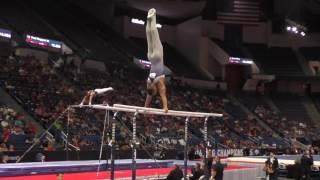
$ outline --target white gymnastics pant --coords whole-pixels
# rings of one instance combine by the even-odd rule
[[[148,58],[152,64],[154,60],[156,61],[158,60],[163,62],[163,47],[161,43],[158,30],[156,26],[156,15],[154,14],[153,16],[147,19],[146,29],[146,33],[148,48]],[[149,12],[151,11],[150,9]]]
[[[114,89],[112,87],[108,87],[108,88],[97,89],[93,90],[98,94],[96,95],[102,94],[108,91],[112,91]]]

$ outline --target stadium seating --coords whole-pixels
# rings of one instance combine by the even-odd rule
[[[58,71],[52,67],[40,64],[39,61],[32,57],[17,57],[13,64],[7,61],[1,69],[0,75],[2,82],[2,86],[8,90],[45,128],[66,108],[68,104],[76,104],[80,102],[85,91],[92,88],[112,86],[117,90],[117,95],[112,93],[104,98],[98,98],[94,103],[100,103],[107,102],[111,104],[116,103],[139,105],[144,103],[145,90],[144,89],[144,81],[139,74],[144,72],[108,64],[108,72],[101,72],[84,68],[80,74],[69,73],[75,70],[68,65],[63,66],[64,70]],[[274,144],[283,145],[284,141],[272,138],[272,134],[260,126],[255,119],[251,118],[222,93],[218,93],[181,87],[173,83],[168,87],[169,107],[173,109],[218,112],[225,114],[224,119],[213,119],[209,121],[209,136],[216,139],[222,145],[228,147],[236,148],[244,146],[249,147],[256,147],[260,144],[268,144],[272,146]],[[78,116],[75,116],[68,129],[64,120],[58,121],[56,129],[70,132],[70,138],[74,144],[87,149],[97,149],[99,144],[103,125],[104,113],[85,111],[77,112]],[[180,143],[175,143],[182,139],[184,122],[183,119],[172,118],[176,121],[169,118],[154,117],[149,120],[142,118],[138,125],[138,136],[146,143],[161,141],[164,145],[174,149]],[[289,116],[284,109],[283,111],[291,125],[287,126],[284,122],[278,123],[284,117],[275,114],[270,110],[262,100],[251,95],[241,94],[239,100],[264,121],[273,129],[277,132],[283,132],[283,137],[299,137],[306,134],[306,128],[299,125],[296,114]],[[126,137],[130,136],[130,127],[132,127],[130,117],[125,114],[120,117],[121,123],[118,125],[123,129],[119,131],[117,138],[122,148],[127,148],[129,142]],[[194,120],[190,129],[192,136],[191,141],[194,143],[201,143],[202,135],[201,131],[203,122],[200,120]],[[160,101],[155,99],[153,106],[161,108]],[[66,75],[74,74],[77,78],[70,77],[63,79]],[[55,131],[51,131],[55,135],[61,135]],[[170,144],[166,143],[165,139],[169,140]],[[19,143],[22,138],[18,136]],[[307,126],[313,125],[308,122]],[[286,101],[292,103],[288,98]],[[162,126],[163,123],[168,126]],[[291,127],[296,129],[287,129]],[[295,133],[299,131],[300,134]]]
[[[111,86],[119,90],[120,96],[111,95],[105,99],[109,103],[118,103],[140,105],[144,103],[144,81],[133,78],[136,76],[129,75],[130,71],[110,68],[114,70],[104,73],[95,71],[87,70],[78,75],[78,80],[73,82],[69,82],[54,74],[59,72],[51,70],[54,73],[49,75],[43,74],[45,67],[50,72],[50,67],[40,65],[40,63],[31,57],[17,59],[18,63],[14,64],[11,71],[2,73],[10,76],[10,79],[4,79],[7,90],[11,92],[14,96],[22,102],[23,106],[29,110],[39,121],[42,124],[46,127],[65,109],[68,104],[79,103],[83,94],[81,91],[98,87]],[[220,94],[213,94],[209,92],[201,92],[208,95],[200,96],[199,90],[185,89],[181,87],[177,88],[173,86],[168,88],[170,106],[172,109],[183,110],[214,111],[223,112],[225,101],[228,102],[228,100]],[[90,121],[102,123],[103,115],[98,119],[94,120],[92,114],[90,117],[78,119],[81,123],[72,124],[69,130],[73,137],[79,138],[78,142],[84,141],[95,144],[100,140],[96,138],[100,135],[102,124],[100,124],[98,130],[92,131],[91,128],[83,129],[80,124],[86,124],[92,128]],[[233,126],[226,126],[223,121],[216,121],[219,123],[209,132],[213,132],[212,137],[220,137],[220,143],[234,147],[240,147],[239,140],[240,132],[233,129]],[[151,121],[144,120],[145,126],[140,125],[140,129],[144,130],[142,127],[150,126],[150,134],[156,134],[157,128],[160,122],[165,121],[170,122],[170,119],[162,119],[158,117]],[[176,135],[169,125],[167,131],[171,137]],[[171,127],[178,126],[183,132],[183,122],[181,119],[179,123]],[[36,74],[40,75],[36,78],[25,82],[25,77],[32,77]],[[131,127],[128,115],[121,118],[126,119],[127,127]],[[64,131],[67,131],[66,126],[62,125],[64,121],[58,122]],[[197,122],[194,127],[202,128],[201,122]],[[159,101],[155,101],[154,107],[160,107]],[[195,136],[195,139],[201,139],[201,133]],[[218,127],[224,127],[223,131],[217,131]],[[246,135],[240,138],[247,142]],[[148,134],[142,133],[141,136],[148,137]],[[207,106],[198,106],[201,104],[210,104]],[[34,96],[41,91],[41,96]],[[28,65],[23,62],[32,61]],[[8,88],[8,84],[13,87],[12,89]],[[55,84],[64,84],[58,87]],[[71,96],[70,91],[75,93]],[[82,129],[79,135],[79,129]],[[79,88],[80,91],[74,90]],[[140,73],[134,73],[135,75]],[[233,120],[228,121],[233,122]]]
[[[15,109],[9,108],[6,105],[0,104],[0,144],[1,142],[0,152],[5,151],[21,150],[25,150],[28,146],[28,144],[32,142],[36,132],[34,130],[30,124],[24,121],[23,117],[14,110]]]
[[[225,42],[217,39],[212,39],[213,43],[214,42],[230,56],[232,57],[245,58],[250,58],[250,56],[244,51],[242,47],[236,47]]]
[[[253,44],[249,44],[245,46],[249,49],[253,59],[256,63],[264,72],[264,73],[277,75],[278,76],[302,76],[304,75],[301,67],[298,62],[298,61],[293,52],[290,48],[275,47],[271,47],[269,48],[265,45]]]
[[[280,110],[285,116],[287,118],[285,118],[283,123],[285,123],[284,126],[286,126],[291,129],[292,133],[294,133],[294,136],[299,137],[313,137],[317,131],[314,126],[313,123],[307,113],[305,108],[302,103],[302,99],[289,95],[282,94],[280,97],[280,95],[273,98],[273,100]]]
[[[87,58],[91,58],[99,60],[119,61],[123,60],[116,50],[115,52],[112,47],[95,34],[96,33],[90,29],[84,24],[83,20],[73,15],[73,10],[68,8],[68,11],[60,11],[61,7],[69,8],[64,5],[59,4],[59,1],[55,1],[54,3],[48,1],[46,5],[52,7],[46,11],[41,8],[41,3],[45,3],[40,1],[29,1],[28,3],[31,7],[35,9],[38,14],[51,25],[55,27],[58,31],[63,32],[64,35],[75,44],[77,45],[79,53]],[[60,20],[63,19],[63,21]]]
[[[1,12],[0,10],[1,19],[3,20],[10,25],[10,28],[14,28],[14,30],[18,32],[21,35],[25,33],[29,33],[33,35],[37,35],[41,37],[44,37],[57,38],[57,37],[53,31],[38,17],[34,15],[34,14],[24,7],[23,3],[13,0],[14,1],[10,1],[4,2],[1,6]]]
[[[319,50],[320,52],[320,47],[303,47],[299,49],[301,53],[305,56],[306,60],[311,61],[319,61],[320,59]]]
[[[304,108],[301,104],[297,102],[296,97],[290,97],[290,96],[285,99],[282,97],[279,99],[278,97],[274,100],[280,109],[281,114],[272,109],[264,100],[263,96],[250,94],[251,93],[241,93],[237,95],[238,99],[266,124],[283,138],[288,139],[292,138],[308,136],[308,137],[312,136],[313,130],[301,126],[299,123],[302,119],[309,121],[308,126],[309,128],[312,127],[312,123],[311,123],[309,118],[303,110]],[[297,113],[299,114],[297,117]]]

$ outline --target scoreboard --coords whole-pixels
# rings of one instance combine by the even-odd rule
[[[229,62],[227,63],[232,64],[252,64],[254,63],[252,59],[246,58],[231,57],[229,57]]]
[[[30,44],[33,45],[44,48],[46,48],[61,49],[62,47],[62,42],[54,40],[43,38],[31,35],[28,35],[28,33],[25,37],[25,41]]]
[[[0,28],[0,56],[9,56],[11,52],[11,43],[12,33],[11,31],[6,29]]]
[[[0,28],[0,37],[4,39],[11,39],[12,35],[12,32],[9,30]]]

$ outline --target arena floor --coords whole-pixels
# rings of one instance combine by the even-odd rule
[[[103,180],[110,179],[110,170],[105,168],[107,167],[106,161],[102,162],[96,161],[61,161],[59,162],[29,163],[10,164],[4,165],[0,165],[0,180],[56,180],[58,172],[63,172],[63,180]],[[173,168],[173,164],[183,165],[183,161],[175,160],[163,160],[158,162],[158,164],[152,160],[148,160],[139,159],[137,162],[137,179],[165,178],[168,174]],[[115,179],[131,179],[132,171],[131,172],[132,161],[128,159],[129,160],[117,160],[115,167]],[[229,166],[225,168],[225,172],[230,174],[236,176],[235,172],[241,171],[252,170],[252,167],[238,166]],[[189,168],[194,165],[198,161],[189,161]],[[100,170],[97,174],[97,168],[100,163]],[[154,167],[160,165],[160,168]],[[247,178],[241,178],[245,180]]]

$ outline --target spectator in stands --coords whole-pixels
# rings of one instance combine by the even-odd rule
[[[260,80],[257,84],[256,89],[256,94],[259,95],[264,95],[264,83],[261,81]]]
[[[50,142],[46,142],[48,143],[44,143],[44,150],[47,151],[54,151],[54,147],[52,143]]]
[[[269,177],[269,180],[277,180],[278,178],[279,165],[278,160],[275,156],[273,152],[270,152],[270,156],[265,163],[264,171],[266,172],[267,177]]]
[[[44,162],[45,160],[45,155],[41,153],[37,153],[35,159],[36,162]]]
[[[9,157],[6,155],[0,152],[0,164],[3,164],[8,163]]]
[[[8,151],[10,152],[14,152],[15,150],[15,149],[14,145],[10,144],[9,147]]]
[[[64,174],[62,173],[58,173],[56,176],[56,180],[63,180],[64,178]]]
[[[3,152],[9,151],[8,150],[7,145],[5,143],[1,143],[0,146],[0,153]]]
[[[217,156],[216,155],[214,162],[215,160],[214,167],[213,165],[212,170],[210,180],[223,180],[224,165],[221,162],[219,157]]]
[[[37,129],[36,128],[34,124],[35,123],[30,122],[27,126],[26,128],[25,126],[25,133],[30,135],[31,136],[35,136],[36,134]]]
[[[296,180],[302,180],[302,172],[301,163],[301,159],[297,159],[296,158],[295,163],[293,167],[293,176],[295,179]]]
[[[203,169],[201,169],[201,167],[200,163],[196,163],[195,167],[193,167],[191,171],[192,175],[193,176],[189,179],[192,180],[198,180],[202,175],[203,177],[204,173]]]
[[[208,150],[208,153],[207,162],[205,162],[206,169],[205,170],[206,177],[211,177],[212,173],[211,175],[212,171],[211,171],[214,159],[212,156],[212,150]]]
[[[170,172],[166,179],[167,180],[179,180],[183,178],[183,173],[179,166],[176,164],[174,169]]]
[[[313,155],[318,155],[319,153],[319,147],[312,146],[310,149],[310,154]]]
[[[188,159],[190,160],[194,160],[196,155],[195,152],[195,148],[192,146],[191,146],[188,153]]]
[[[306,150],[301,158],[301,164],[302,174],[302,178],[305,180],[310,180],[311,176],[311,168],[313,164],[313,158],[311,154],[310,156],[310,151],[308,150]]]

